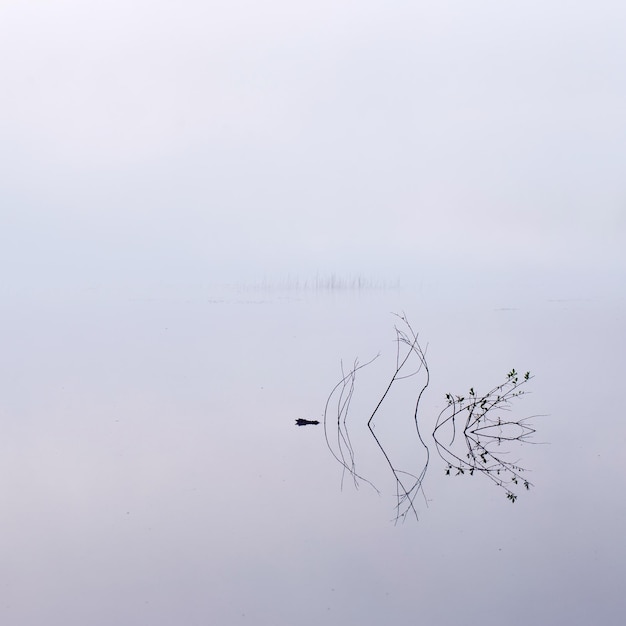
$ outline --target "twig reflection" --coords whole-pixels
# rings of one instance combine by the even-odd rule
[[[519,485],[528,490],[532,484],[523,475],[525,470],[517,460],[509,460],[506,444],[526,442],[535,431],[529,423],[530,418],[506,419],[502,414],[510,411],[512,401],[526,393],[522,388],[533,378],[528,371],[522,378],[513,368],[507,375],[503,383],[494,387],[484,395],[479,395],[471,388],[467,397],[447,394],[445,407],[438,416],[429,441],[445,464],[445,474],[450,475],[484,475],[504,491],[512,503],[519,497],[514,490]],[[404,521],[408,515],[419,519],[415,501],[420,491],[425,498],[423,486],[431,458],[430,449],[423,437],[420,428],[420,403],[430,381],[430,373],[426,359],[426,353],[405,314],[397,316],[399,322],[395,327],[396,359],[395,368],[384,391],[367,419],[368,430],[391,472],[395,485],[396,501],[394,522]],[[399,468],[390,452],[374,430],[374,421],[393,388],[402,380],[420,379],[415,391],[416,397],[413,413],[416,443],[424,458],[420,471],[414,472]],[[362,481],[380,493],[372,482],[357,472],[354,449],[349,433],[348,418],[355,389],[357,372],[372,364],[378,356],[363,364],[356,359],[346,373],[342,362],[342,377],[329,395],[324,409],[323,422],[326,443],[332,455],[342,466],[342,488],[346,474],[350,475],[356,488]],[[415,450],[415,459],[420,458],[419,449]]]
[[[433,438],[438,454],[447,463],[446,472],[449,476],[454,469],[457,475],[480,473],[505,490],[507,498],[514,503],[518,496],[513,490],[513,486],[521,484],[528,490],[532,484],[522,475],[526,470],[519,465],[519,461],[510,461],[505,458],[510,452],[502,445],[508,442],[526,442],[535,431],[529,423],[530,417],[519,419],[504,419],[501,413],[510,411],[512,400],[526,393],[521,387],[533,378],[528,371],[521,379],[514,369],[507,374],[505,382],[491,389],[487,394],[479,397],[471,387],[467,397],[446,394],[447,405],[439,414],[433,434]],[[461,418],[461,429],[464,447],[463,452],[456,453],[453,448],[458,427],[456,418]],[[445,434],[449,433],[449,443],[444,443]]]
[[[367,423],[368,430],[384,458],[394,478],[396,493],[395,522],[405,518],[408,513],[418,516],[414,503],[415,499],[422,489],[422,483],[428,467],[430,452],[421,435],[418,419],[419,406],[423,394],[429,383],[430,376],[424,350],[419,343],[417,335],[404,315],[396,315],[403,324],[395,326],[396,340],[396,367],[385,389],[369,417]],[[374,431],[374,420],[382,405],[389,395],[394,385],[403,380],[416,377],[422,370],[424,374],[415,403],[413,416],[418,441],[425,451],[425,460],[422,469],[417,474],[398,468]],[[356,487],[360,481],[365,482],[379,492],[372,482],[357,473],[356,469],[354,451],[350,438],[347,425],[349,410],[355,387],[356,373],[377,359],[378,355],[363,365],[355,361],[351,369],[345,374],[342,364],[342,379],[331,392],[326,403],[323,421],[326,441],[330,451],[343,468],[342,486],[346,471],[350,474]],[[336,415],[336,439],[329,437],[330,415]],[[411,366],[415,367],[413,371],[409,371]]]

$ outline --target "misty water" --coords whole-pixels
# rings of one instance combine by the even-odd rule
[[[2,521],[0,581],[3,623],[13,626],[143,624],[442,624],[618,624],[624,611],[625,425],[620,397],[625,354],[624,301],[611,288],[499,283],[492,285],[452,281],[412,285],[265,283],[179,289],[90,290],[16,297],[6,303],[3,339],[0,458]],[[429,436],[448,394],[483,393],[502,382],[511,368],[532,373],[527,394],[513,402],[510,417],[534,416],[531,442],[511,445],[509,458],[525,468],[532,487],[513,502],[485,476],[447,475]],[[404,313],[424,346],[431,379],[420,404],[420,425],[432,456],[413,514],[395,525],[396,490],[390,470],[365,425],[395,368],[394,313]],[[357,357],[363,363],[380,353],[380,357],[357,374],[349,423],[356,468],[380,493],[361,480],[358,489],[327,448],[323,424],[296,427],[295,419],[322,421],[328,394]],[[390,453],[406,471],[419,472],[425,457],[413,431],[412,412],[420,380],[405,378],[376,415],[375,428]]]
[[[626,425],[622,398],[626,368],[626,75],[626,4],[623,0],[515,2],[422,0],[418,2],[135,0],[0,2],[0,626],[474,626],[623,626],[626,613]],[[525,394],[465,427],[464,421],[490,405],[484,395],[519,376]],[[413,358],[394,384],[398,330]],[[458,396],[471,409],[451,418]]]

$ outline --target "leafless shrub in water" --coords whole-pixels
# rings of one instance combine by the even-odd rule
[[[396,340],[396,367],[382,395],[367,420],[367,426],[371,435],[384,458],[394,478],[396,490],[396,522],[406,517],[409,512],[417,518],[417,511],[413,502],[422,489],[422,483],[427,470],[430,453],[422,438],[418,421],[418,409],[423,394],[429,383],[429,372],[424,350],[419,343],[417,335],[404,315],[396,315],[402,324],[395,326]],[[401,469],[397,467],[374,430],[374,421],[383,403],[388,397],[394,385],[403,380],[413,378],[423,371],[424,377],[418,392],[413,415],[417,437],[426,454],[424,466],[418,474]],[[350,474],[356,487],[362,480],[378,491],[375,486],[356,471],[354,450],[348,433],[347,421],[350,405],[354,391],[357,372],[377,359],[378,355],[363,365],[356,361],[346,374],[342,366],[342,379],[331,392],[326,403],[323,422],[327,445],[335,458],[343,467],[342,484],[346,471]],[[331,440],[329,433],[331,410],[335,420],[337,433],[335,439]]]

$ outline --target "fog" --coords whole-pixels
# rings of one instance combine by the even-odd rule
[[[420,266],[430,277],[444,266],[498,267],[504,262],[534,268],[557,266],[569,271],[622,266],[626,224],[626,195],[623,174],[626,141],[625,10],[622,3],[502,2],[332,2],[300,3],[112,2],[97,6],[80,2],[8,2],[0,7],[0,77],[4,92],[0,103],[2,255],[13,288],[55,284],[82,287],[127,283],[234,280],[322,271],[394,278],[414,275]]]

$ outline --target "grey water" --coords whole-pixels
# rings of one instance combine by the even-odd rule
[[[1,529],[0,608],[3,623],[12,625],[207,624],[458,624],[468,619],[481,624],[619,624],[626,608],[623,591],[626,545],[623,539],[626,428],[621,397],[626,349],[624,297],[612,285],[552,283],[457,285],[453,279],[409,286],[268,284],[177,289],[89,290],[7,299],[4,305],[0,456]],[[433,453],[415,508],[418,514],[395,525],[396,486],[365,424],[395,365],[394,313],[406,314],[425,348],[431,380],[420,405],[420,422],[426,441],[448,393],[465,394],[471,386],[481,393],[500,383],[511,368],[532,373],[527,394],[511,407],[514,417],[533,416],[533,442],[516,445],[506,453],[526,469],[533,486],[512,504],[501,489],[480,475],[445,476],[445,464]],[[355,359],[364,362],[381,355],[356,377],[349,431],[358,473],[376,486],[353,482],[327,448],[323,424],[297,427],[295,419],[323,421],[327,396]],[[411,424],[417,379],[408,378],[375,418],[376,431],[408,471],[419,471],[424,458]]]

